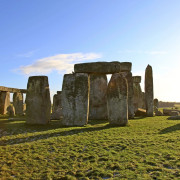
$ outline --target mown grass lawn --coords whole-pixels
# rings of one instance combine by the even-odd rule
[[[180,121],[176,120],[167,120],[167,117],[136,118],[135,120],[129,120],[129,125],[125,127],[110,127],[106,121],[91,121],[86,127],[71,127],[67,128],[59,126],[59,121],[51,121],[50,125],[42,126],[30,126],[26,125],[24,119],[20,118],[15,120],[8,120],[8,117],[2,116],[0,118],[0,179],[141,179],[180,179]]]

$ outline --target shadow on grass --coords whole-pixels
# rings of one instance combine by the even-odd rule
[[[160,131],[159,134],[162,134],[171,133],[171,132],[180,130],[180,123],[175,125],[174,125],[166,128]]]
[[[28,142],[31,142],[39,140],[47,139],[52,137],[67,136],[68,136],[81,133],[88,132],[98,131],[111,128],[115,128],[118,126],[113,126],[108,124],[103,126],[97,127],[84,127],[68,130],[70,127],[69,128],[65,128],[65,130],[60,132],[52,132],[51,134],[51,132],[44,134],[36,135],[28,136],[30,137],[17,138],[6,140],[0,142],[0,146],[3,146],[16,144],[20,144]],[[125,126],[124,128],[127,127],[129,126]],[[60,128],[62,128],[61,126]]]

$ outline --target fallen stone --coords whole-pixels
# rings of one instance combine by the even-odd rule
[[[177,112],[175,115],[179,113],[179,111],[178,110],[170,109],[163,109],[163,115],[166,116],[172,116],[172,112]]]
[[[178,116],[179,114],[179,112],[177,111],[171,111],[170,115],[173,116]]]
[[[89,106],[89,119],[107,119],[107,84],[107,79],[106,75],[100,74],[91,74],[90,77],[90,89]]]
[[[89,109],[89,91],[90,85],[89,78],[88,74],[84,73],[76,73],[74,74],[65,74],[64,77],[62,91],[62,100],[63,114],[62,125],[69,126],[82,126],[86,125],[88,121]]]
[[[108,119],[110,124],[115,125],[125,126],[128,122],[128,89],[127,80],[123,77],[123,73],[117,73],[113,74],[108,85],[107,95],[108,103]]]
[[[171,116],[166,119],[170,120],[180,120],[180,116]]]
[[[51,106],[50,95],[49,85],[47,76],[30,76],[28,82],[27,86],[26,103],[26,112],[27,118],[26,123],[29,124],[39,124],[41,125],[49,123],[50,119]]]
[[[146,114],[146,110],[144,109],[138,108],[136,112],[135,111],[135,116],[136,116],[139,117],[137,116],[142,117],[146,117],[147,115]]]
[[[145,72],[145,96],[146,110],[147,116],[152,117],[153,115],[153,101],[154,97],[153,92],[153,76],[152,67],[149,65],[148,65]]]

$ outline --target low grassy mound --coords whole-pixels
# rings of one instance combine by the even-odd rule
[[[0,175],[1,179],[141,179],[180,179],[180,121],[176,120],[167,120],[167,117],[153,117],[131,120],[129,121],[129,125],[125,127],[110,127],[106,121],[91,121],[86,127],[75,127],[63,128],[59,126],[59,121],[51,121],[50,125],[42,126],[30,126],[26,125],[24,119],[8,120],[8,117],[0,116]]]

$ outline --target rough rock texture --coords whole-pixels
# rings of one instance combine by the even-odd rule
[[[23,113],[23,94],[21,93],[15,92],[13,95],[13,103],[15,110],[15,114],[18,115],[22,115]]]
[[[148,65],[145,71],[145,94],[146,110],[147,116],[152,117],[153,115],[153,101],[154,97],[153,92],[153,76],[152,67],[149,65]]]
[[[74,67],[74,71],[79,73],[95,73],[110,74],[120,72],[121,68],[121,63],[117,61],[113,61],[115,62],[99,62],[87,63],[75,64]]]
[[[13,117],[15,114],[15,109],[13,105],[9,105],[7,108],[7,112],[9,116]]]
[[[28,82],[27,86],[26,103],[26,112],[27,118],[26,123],[29,124],[47,124],[50,120],[51,105],[50,96],[50,92],[49,88],[48,77],[46,76],[30,76]]]
[[[180,120],[180,116],[171,116],[166,119],[170,120]]]
[[[91,74],[90,77],[90,89],[89,106],[89,119],[106,119],[108,118],[107,111],[107,79],[106,75],[96,74]]]
[[[141,76],[133,76],[133,86],[134,102],[134,111],[135,113],[138,109],[139,108],[144,108],[144,96],[142,91],[141,88],[140,84],[141,80]]]
[[[90,85],[89,78],[88,74],[84,73],[77,73],[73,74],[65,74],[64,77],[62,91],[62,100],[63,114],[62,125],[69,126],[82,126],[86,124],[87,124],[88,120],[89,110],[89,95]]]
[[[99,62],[85,63],[75,64],[74,67],[74,71],[77,73],[94,73],[107,74],[111,74],[115,73],[124,72],[128,71],[129,72],[131,71],[132,63],[130,62],[121,62],[121,63],[117,61],[112,61],[114,62]]]
[[[138,116],[142,117],[146,117],[146,110],[141,108],[138,108],[135,114],[135,116],[137,116],[138,118]]]
[[[54,113],[57,109],[62,108],[62,101],[61,103],[62,99],[62,92],[61,91],[57,91],[57,95],[56,93],[53,97],[53,106],[52,110]]]
[[[120,65],[120,72],[131,72],[132,64],[131,62],[121,62]]]
[[[109,123],[113,125],[118,125],[123,126],[127,124],[128,122],[128,91],[127,80],[124,78],[123,73],[117,73],[113,74],[108,85],[107,95],[108,103],[108,115]]]
[[[173,116],[179,116],[179,112],[177,111],[171,111],[170,115]]]
[[[133,80],[132,73],[130,72],[124,72],[123,74],[127,81],[128,87],[128,117],[129,119],[133,119],[134,117],[134,91]]]
[[[159,102],[157,98],[155,98],[154,101],[154,107],[158,107],[157,108],[159,107]]]
[[[0,114],[4,115],[5,114],[7,113],[7,108],[10,104],[10,93],[9,92],[1,91],[0,94]]]
[[[174,109],[163,109],[163,115],[168,116],[172,116],[173,113],[171,112],[178,112],[175,114],[179,113],[179,111]]]
[[[60,107],[56,109],[51,115],[51,119],[55,120],[59,120],[63,117],[62,108]]]

